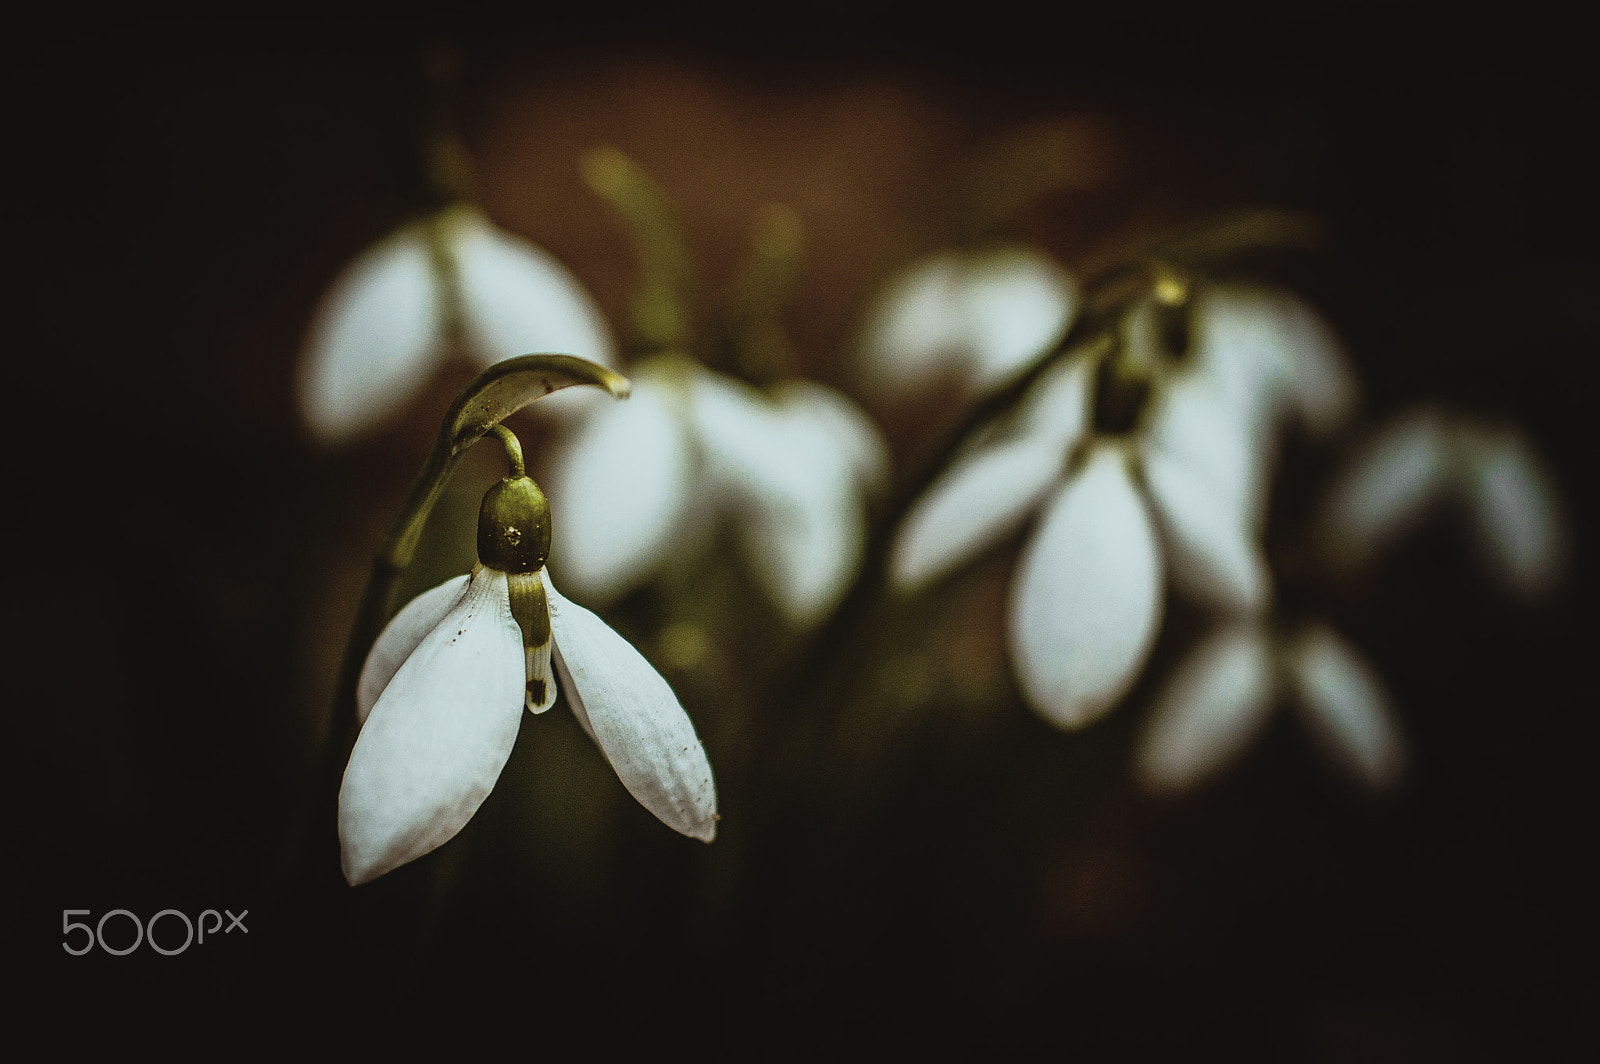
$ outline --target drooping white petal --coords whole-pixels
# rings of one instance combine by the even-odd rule
[[[962,268],[961,256],[955,252],[942,252],[917,261],[891,279],[868,314],[860,343],[860,360],[870,381],[894,392],[916,387],[943,369],[959,364],[962,359],[959,291]]]
[[[1226,490],[1219,490],[1203,472],[1153,449],[1145,455],[1144,473],[1154,507],[1161,519],[1174,586],[1203,606],[1232,612],[1256,612],[1265,607],[1270,596],[1270,584],[1263,549],[1246,525]]]
[[[1267,509],[1269,484],[1275,442],[1244,413],[1232,406],[1220,384],[1202,372],[1192,371],[1178,376],[1164,384],[1144,425],[1147,453],[1158,452],[1203,474],[1218,497],[1219,504],[1227,506],[1247,529],[1259,528]]]
[[[424,225],[407,226],[362,254],[337,277],[323,299],[310,325],[299,367],[298,394],[301,414],[310,432],[323,443],[335,443],[355,436],[400,411],[437,367],[444,345],[441,304]]]
[[[1403,537],[1415,531],[1430,510],[1441,501],[1455,476],[1453,446],[1445,417],[1433,408],[1422,408],[1393,421],[1372,439],[1332,484],[1319,519],[1318,539],[1322,550],[1332,563],[1346,571],[1361,571]]]
[[[1062,336],[1076,310],[1077,294],[1072,278],[1049,257],[1036,249],[1017,245],[990,249],[973,255],[967,265],[964,296],[975,383],[981,389],[997,383],[1028,367]]]
[[[714,838],[717,818],[716,790],[709,762],[692,724],[671,688],[638,651],[591,612],[561,596],[546,577],[555,647],[555,665],[569,704],[631,794],[663,822],[683,834],[709,842]]]
[[[1162,562],[1150,515],[1130,473],[1125,452],[1116,444],[1100,443],[1089,456],[1085,466],[1048,505],[1042,522],[1023,552],[1014,581],[1008,616],[1008,638],[1023,693],[1046,718],[1064,728],[1085,725],[1116,704],[1133,684],[1153,645],[1162,609]]]
[[[946,250],[918,260],[892,280],[867,319],[861,343],[861,361],[873,380],[894,391],[919,386],[941,372],[956,371],[978,388],[993,384],[1030,364],[1063,333],[1076,307],[1076,290],[1069,276],[1045,254],[1030,248],[1009,245],[974,254]]]
[[[357,721],[363,723],[394,675],[427,636],[460,601],[466,592],[469,576],[463,573],[415,597],[388,622],[368,654],[359,679],[357,695]]]
[[[1134,767],[1141,784],[1155,793],[1186,790],[1223,769],[1241,754],[1265,722],[1277,695],[1270,648],[1263,630],[1249,623],[1228,625],[1212,631],[1182,660],[1158,694],[1142,733]]]
[[[1198,362],[1219,381],[1239,411],[1251,419],[1264,418],[1261,427],[1275,432],[1285,418],[1296,419],[1315,435],[1325,435],[1343,423],[1353,413],[1358,396],[1355,377],[1341,344],[1321,316],[1301,299],[1288,293],[1254,288],[1215,287],[1203,291],[1197,301],[1196,353]]]
[[[1063,475],[1067,454],[1050,439],[1030,436],[991,444],[956,460],[906,514],[890,556],[890,579],[899,586],[910,589],[938,577],[964,561],[972,559],[1019,528]]]
[[[1360,399],[1358,381],[1344,346],[1322,315],[1298,297],[1280,293],[1278,301],[1278,320],[1288,358],[1280,377],[1281,401],[1287,414],[1298,421],[1313,437],[1327,437],[1347,423],[1356,411]]]
[[[575,276],[551,255],[518,236],[495,226],[476,212],[462,209],[450,216],[451,245],[459,273],[470,350],[485,365],[527,353],[570,353],[608,366],[614,363],[614,348],[610,333],[597,305]],[[539,405],[547,409],[560,402],[564,393],[558,393]]]
[[[1052,443],[1064,454],[1081,440],[1090,426],[1090,408],[1089,401],[1095,366],[1091,360],[1080,357],[1061,360],[1043,372],[1021,403],[1019,411],[1019,434],[1031,435]]]
[[[887,489],[892,471],[890,450],[878,428],[860,407],[835,390],[810,381],[797,379],[783,382],[774,389],[773,400],[780,416],[830,437],[847,459],[858,480],[869,494],[877,494]]]
[[[1555,481],[1538,454],[1520,433],[1508,430],[1480,432],[1463,430],[1461,472],[1468,482],[1463,485],[1476,535],[1476,545],[1491,572],[1515,594],[1531,601],[1550,592],[1565,574],[1568,551],[1566,523]]]
[[[832,418],[816,419],[810,406],[775,403],[745,384],[708,372],[697,375],[692,386],[690,407],[706,465],[708,482],[739,519],[739,543],[755,575],[792,624],[802,627],[812,624],[836,603],[859,563],[867,530],[861,486],[854,470],[853,444],[832,432]]]
[[[631,398],[595,408],[554,460],[546,488],[552,511],[553,544],[550,566],[586,596],[606,601],[638,585],[670,552],[684,547],[677,541],[686,509],[693,501],[694,475],[691,453],[676,397],[661,383],[645,375],[635,380]]]
[[[1328,627],[1319,625],[1307,630],[1295,641],[1289,655],[1289,674],[1297,696],[1294,703],[1319,741],[1336,761],[1370,789],[1382,790],[1399,781],[1405,762],[1404,742],[1393,717],[1390,701],[1378,677],[1364,659]]]
[[[456,835],[488,796],[512,751],[520,721],[525,684],[521,633],[511,615],[505,574],[478,568],[464,596],[407,659],[384,690],[360,732],[343,779],[339,800],[339,825],[343,870],[351,885],[361,884],[428,853]]]
[[[1204,287],[1196,297],[1194,319],[1194,355],[1200,369],[1214,380],[1234,410],[1253,417],[1258,410],[1270,413],[1276,401],[1278,383],[1283,370],[1283,339],[1277,316],[1277,303],[1274,296],[1260,289],[1225,286]]]

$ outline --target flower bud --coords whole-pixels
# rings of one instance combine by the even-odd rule
[[[551,540],[550,510],[543,491],[527,476],[505,478],[488,490],[480,509],[477,543],[478,558],[483,565],[512,574],[539,572],[549,555]]]

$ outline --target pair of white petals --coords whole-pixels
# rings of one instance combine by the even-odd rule
[[[950,373],[958,374],[970,390],[982,391],[1020,372],[1048,350],[1064,333],[1077,307],[1077,290],[1069,275],[1042,252],[1020,245],[1003,245],[977,252],[947,250],[921,258],[892,278],[866,317],[859,339],[858,362],[867,379],[893,393],[909,391]]]
[[[639,368],[629,402],[597,408],[555,459],[546,487],[555,512],[553,557],[564,581],[592,601],[607,601],[642,584],[661,564],[696,551],[719,517],[732,516],[746,563],[787,619],[800,628],[814,623],[836,605],[860,561],[866,534],[866,498],[888,478],[888,450],[870,421],[852,404],[834,391],[809,382],[789,381],[769,396],[681,358]]]
[[[1089,438],[1088,396],[1093,366],[1080,360],[1050,372],[1023,413],[1024,434],[987,444],[957,461],[910,512],[891,556],[891,577],[904,588],[923,583],[1012,533],[1037,511],[1041,514],[1017,564],[1008,611],[1008,640],[1023,694],[1047,719],[1065,728],[1086,725],[1121,700],[1135,681],[1159,630],[1167,579],[1201,604],[1232,613],[1260,610],[1270,595],[1262,553],[1225,485],[1218,485],[1204,465],[1162,449],[1150,435],[1132,439]],[[1069,473],[1069,458],[1080,445],[1086,450]]]
[[[1454,508],[1469,526],[1472,543],[1490,574],[1513,594],[1530,601],[1552,592],[1566,572],[1569,541],[1564,509],[1553,477],[1528,440],[1512,428],[1484,424],[1427,406],[1398,417],[1377,433],[1340,475],[1328,497],[1320,530],[1323,550],[1342,573],[1365,570],[1439,510]]]
[[[542,572],[553,636],[550,657],[525,654],[522,632],[511,613],[507,574],[478,565],[472,575],[455,578],[415,598],[385,628],[367,659],[358,688],[358,715],[362,724],[339,795],[339,828],[344,874],[352,886],[367,882],[425,854],[453,838],[473,816],[498,780],[515,742],[530,681],[542,680],[544,698],[531,707],[537,713],[554,703],[557,676],[573,712],[635,798],[669,827],[709,843],[715,835],[716,794],[710,766],[694,727],[667,683],[631,645],[591,612],[563,598]]]
[[[467,352],[483,366],[531,352],[571,353],[608,365],[613,361],[613,342],[597,306],[575,277],[545,251],[494,225],[470,207],[455,207],[431,218],[405,226],[358,257],[340,273],[324,297],[311,324],[303,350],[298,383],[301,414],[310,432],[323,443],[337,443],[362,433],[400,412],[440,367],[449,348],[448,319],[459,311]],[[558,406],[567,401],[559,394],[540,406]]]
[[[1287,699],[1325,751],[1352,779],[1372,790],[1384,790],[1399,781],[1405,763],[1405,746],[1384,689],[1368,663],[1331,629],[1318,624],[1286,640],[1257,622],[1238,622],[1218,627],[1198,644],[1177,667],[1156,696],[1136,753],[1135,772],[1143,787],[1155,793],[1174,793],[1188,790],[1218,775],[1242,755],[1276,706]]]

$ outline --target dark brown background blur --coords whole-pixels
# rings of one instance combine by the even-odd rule
[[[992,132],[1067,115],[1114,160],[1025,211],[1016,228],[1084,271],[1128,237],[1221,208],[1262,203],[1316,211],[1333,239],[1296,277],[1348,339],[1378,413],[1430,395],[1516,419],[1556,462],[1586,547],[1600,278],[1595,266],[1595,87],[1583,49],[1564,28],[1526,24],[1406,29],[1365,5],[1302,16],[1023,20],[981,4],[949,26],[872,4],[787,20],[702,7],[686,17],[449,28],[213,23],[15,40],[8,74],[12,368],[15,605],[6,749],[11,758],[4,957],[34,991],[16,1014],[289,1027],[323,1016],[376,1032],[508,1033],[520,1054],[653,1048],[742,1059],[830,1051],[896,1056],[1023,1052],[1093,1060],[1215,1050],[1243,1059],[1378,1061],[1576,1059],[1598,1047],[1589,557],[1562,598],[1536,611],[1507,607],[1443,535],[1414,550],[1342,618],[1391,683],[1416,755],[1404,793],[1378,804],[1347,793],[1283,721],[1228,782],[1176,807],[1141,800],[1122,779],[1132,722],[1066,737],[1009,704],[978,754],[924,725],[924,759],[881,787],[864,826],[825,831],[802,810],[729,860],[636,827],[603,871],[487,863],[433,908],[421,883],[375,888],[365,901],[284,881],[304,847],[329,693],[362,562],[421,461],[437,416],[468,371],[443,374],[416,427],[328,456],[301,440],[291,393],[298,344],[319,294],[345,262],[427,202],[416,154],[427,55],[442,41],[459,47],[458,114],[489,214],[567,262],[618,324],[634,273],[628,241],[579,181],[578,154],[597,142],[618,145],[658,179],[679,210],[709,298],[732,277],[758,207],[788,203],[805,223],[809,252],[788,321],[809,373],[853,392],[879,415],[908,461],[944,412],[882,409],[840,358],[855,314],[885,271],[949,235],[934,222],[943,178]],[[249,908],[248,931],[172,957],[64,955],[61,910],[198,911]]]

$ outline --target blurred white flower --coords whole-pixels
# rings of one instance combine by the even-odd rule
[[[457,206],[402,228],[365,252],[341,272],[323,298],[308,331],[300,362],[298,388],[301,415],[314,438],[330,444],[354,437],[400,411],[438,369],[446,356],[453,329],[459,327],[467,352],[483,366],[530,352],[572,353],[608,365],[613,361],[613,343],[599,310],[577,279],[548,253],[498,227],[470,207]],[[552,396],[549,407],[559,407],[564,397]]]
[[[1163,448],[1160,433],[1097,437],[1090,432],[1088,403],[1094,367],[1081,358],[1049,371],[1023,413],[1021,433],[979,447],[954,463],[913,508],[903,525],[890,558],[891,580],[907,589],[923,583],[1010,534],[1035,513],[1043,514],[1023,550],[1013,581],[1008,623],[1010,647],[1024,694],[1051,721],[1066,728],[1087,724],[1124,697],[1139,673],[1158,631],[1167,576],[1199,604],[1227,612],[1260,610],[1267,602],[1268,582],[1261,550],[1226,490],[1201,463]],[[1168,416],[1158,408],[1151,423],[1159,424]]]
[[[810,626],[836,604],[860,562],[866,535],[866,496],[882,487],[888,475],[888,450],[866,415],[837,392],[813,383],[789,380],[767,394],[678,356],[664,356],[641,365],[635,373],[632,400],[596,409],[557,457],[548,478],[549,494],[561,516],[555,527],[557,565],[564,581],[594,601],[604,602],[640,585],[667,559],[696,551],[719,517],[731,517],[746,561],[775,604],[795,626]]]
[[[488,796],[512,751],[525,705],[537,714],[554,704],[557,674],[575,715],[636,799],[675,831],[709,842],[715,835],[716,795],[710,766],[693,726],[670,687],[639,653],[594,614],[560,596],[545,573],[511,574],[482,565],[417,597],[393,618],[374,645],[360,677],[357,714],[362,724],[338,797],[343,873],[356,886],[426,854],[456,836]],[[511,583],[531,580],[539,587],[520,591],[548,605],[548,633],[540,646],[530,647],[513,612]]]
[[[1127,318],[1122,341],[1154,390],[1126,433],[1097,430],[1090,401],[1101,366],[1084,356],[1047,370],[1026,398],[1011,433],[983,441],[952,464],[908,514],[890,557],[890,577],[904,589],[927,582],[1008,536],[1036,513],[1042,514],[1020,557],[1010,598],[1009,640],[1022,692],[1043,715],[1063,728],[1085,725],[1122,700],[1141,670],[1159,629],[1166,581],[1198,605],[1222,613],[1257,614],[1270,599],[1270,583],[1259,537],[1277,434],[1292,416],[1324,428],[1349,413],[1354,390],[1338,346],[1302,302],[1273,293],[1207,289],[1190,306],[1187,351],[1165,351],[1152,299]]]
[[[957,373],[971,391],[983,391],[1024,369],[1047,351],[1064,333],[1077,306],[1077,289],[1070,276],[1043,252],[1021,245],[1003,245],[976,252],[944,251],[921,258],[891,279],[865,319],[856,356],[866,379],[894,394],[914,389],[945,373]]]
[[[1425,406],[1396,417],[1371,438],[1335,482],[1327,498],[1319,526],[1320,545],[1327,558],[1343,575],[1363,571],[1440,511],[1451,512],[1469,528],[1472,543],[1489,574],[1514,595],[1530,600],[1552,592],[1565,574],[1569,550],[1567,522],[1553,476],[1527,439],[1512,427],[1482,422]]]
[[[1142,786],[1155,793],[1172,793],[1190,789],[1218,775],[1234,762],[1261,730],[1274,707],[1286,700],[1300,716],[1322,748],[1352,780],[1375,791],[1397,784],[1405,765],[1405,745],[1384,689],[1366,660],[1324,624],[1308,627],[1287,638],[1255,620],[1241,620],[1219,626],[1199,642],[1173,672],[1156,697],[1138,744],[1134,770]]]

